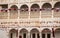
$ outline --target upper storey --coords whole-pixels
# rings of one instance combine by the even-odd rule
[[[0,19],[16,19],[21,18],[19,19],[23,18],[21,19],[27,18],[25,19],[30,18],[28,19],[33,18],[60,18],[60,2],[59,2],[56,0],[48,0],[50,1],[46,0],[36,0],[38,1],[34,0],[0,0]],[[56,1],[57,1],[57,2],[56,3]]]

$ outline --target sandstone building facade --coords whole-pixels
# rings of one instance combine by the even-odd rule
[[[0,0],[0,38],[60,38],[60,0]]]

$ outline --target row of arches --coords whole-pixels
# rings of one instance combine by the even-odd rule
[[[39,37],[45,38],[51,38],[51,34],[52,34],[51,30],[50,30],[46,28],[44,29],[40,32],[39,31],[39,30],[35,28],[31,30],[30,31],[31,32],[28,32],[28,31],[29,30],[27,30],[23,28],[23,30],[22,28],[19,32],[19,37],[18,35],[18,31],[14,29],[10,30],[9,35],[10,33],[10,38],[18,38],[16,37],[23,38],[28,38],[30,37],[31,38],[41,38]],[[55,30],[55,38],[59,38],[60,34],[60,28],[59,28]],[[29,33],[30,33],[29,37],[28,36],[28,33]],[[41,32],[41,37],[40,35]],[[47,34],[47,37],[46,36]],[[52,37],[53,37],[53,36],[52,35]]]
[[[42,9],[49,9],[50,8],[51,10],[52,6],[50,3],[45,3],[42,5]],[[31,11],[33,10],[37,11],[35,10],[39,11],[40,7],[38,4],[33,4],[31,7]],[[29,7],[25,4],[26,5],[22,5],[20,8],[22,11],[24,11],[22,10],[28,11]],[[60,2],[57,2],[54,6],[54,8],[60,8]],[[12,6],[10,7],[12,8],[16,8],[17,9],[19,8],[15,5],[14,5]]]
[[[14,5],[13,5],[9,8],[12,8],[7,10],[9,10],[8,13],[5,13],[3,10],[3,13],[0,13],[0,18],[3,19],[10,18],[10,19],[23,18],[41,18],[39,17],[43,18],[47,18],[56,17],[60,17],[60,2],[57,2],[54,6],[54,8],[51,7],[53,6],[49,3],[45,3],[42,5],[42,9],[39,8],[41,7],[37,4],[33,4],[30,8],[29,6],[25,4],[20,7],[20,9],[18,9],[18,6]],[[51,11],[54,9],[54,12]],[[42,10],[41,12],[39,11]],[[56,7],[56,11],[55,9]],[[57,14],[57,12],[58,12],[58,13]],[[8,16],[8,14],[9,14],[9,15]]]
[[[21,6],[20,9],[19,13],[20,11],[19,15],[20,13],[19,18],[28,18],[27,16],[31,17],[30,18],[39,18],[40,14],[40,10],[42,10],[41,16],[42,15],[41,17],[43,18],[48,17],[52,17],[52,5],[49,3],[45,3],[42,5],[42,9],[39,8],[41,7],[37,4],[33,4],[30,8],[30,9],[29,11],[29,6],[25,5],[27,4]],[[11,6],[11,8],[16,8],[13,10],[14,9],[10,10],[11,14],[10,12],[11,18],[15,18],[13,17],[17,18],[18,14],[18,9],[17,11],[18,7],[16,5],[12,5],[14,6]],[[54,7],[53,9],[58,8],[58,10],[54,10],[54,12],[59,11],[60,11],[60,2],[57,2]],[[54,17],[60,17],[58,12],[57,14],[55,14],[57,13],[54,13]],[[29,16],[29,12],[30,12],[30,16]],[[15,17],[14,15],[15,13]],[[13,12],[13,13],[12,14],[12,12]]]

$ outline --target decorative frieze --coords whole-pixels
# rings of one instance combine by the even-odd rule
[[[25,21],[27,22],[22,21],[20,22],[19,23],[20,24],[27,24],[34,23],[38,23],[43,24],[44,23],[46,24],[53,23],[51,24],[55,23],[60,24],[60,21]],[[0,24],[19,24],[17,23],[19,22],[0,22]]]
[[[25,22],[24,21],[20,21],[20,22],[0,22],[0,28],[7,28],[8,27],[8,28],[10,27],[13,28],[14,27],[14,28],[17,28],[18,26],[24,26],[24,27],[40,27],[41,26],[41,27],[52,27],[52,25],[56,27],[58,27],[59,26],[60,27],[59,25],[60,25],[60,21],[25,21]],[[51,25],[51,24],[53,24]],[[50,24],[50,25],[49,24]]]

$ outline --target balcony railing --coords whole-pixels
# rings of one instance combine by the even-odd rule
[[[40,14],[40,12],[38,11],[31,11],[30,14],[30,18],[39,18]]]
[[[29,14],[29,12],[27,11],[23,11],[22,13],[21,11],[19,17],[22,18],[28,18]]]
[[[55,12],[54,10],[54,15],[53,13],[54,17],[59,18],[60,16],[60,10],[58,11],[57,9]]]
[[[7,19],[8,17],[8,12],[0,12],[0,19]]]
[[[42,11],[41,13],[41,17],[44,18],[51,18],[52,16],[52,11]]]
[[[47,10],[46,9],[42,10],[38,11],[40,10],[30,10],[32,11],[24,10],[26,11],[22,10],[23,11],[13,10],[9,11],[9,12],[5,10],[6,11],[0,10],[1,11],[0,14],[0,19],[7,19],[9,17],[11,19],[17,19],[18,17],[23,19],[26,18],[26,19],[29,18],[41,18],[39,17],[44,18],[52,18],[53,15],[53,18],[60,18],[60,10],[54,9],[56,10]],[[52,13],[52,11],[53,11],[53,12]]]
[[[10,11],[10,19],[14,19],[18,18],[18,11]]]

